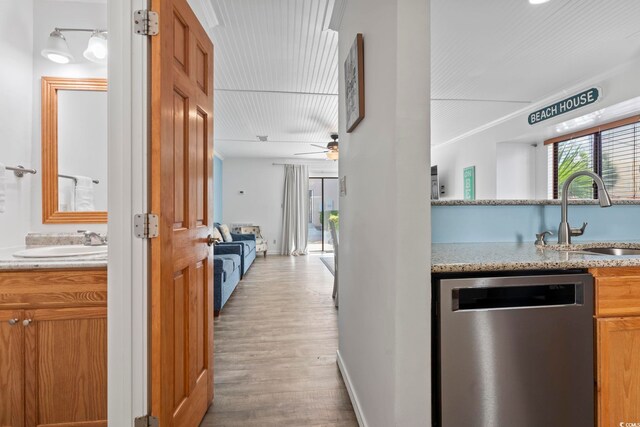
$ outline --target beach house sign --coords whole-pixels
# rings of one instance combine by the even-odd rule
[[[601,96],[601,89],[594,87],[572,96],[557,102],[551,105],[533,112],[528,117],[528,124],[533,125],[543,121],[560,115],[586,106],[596,102]]]

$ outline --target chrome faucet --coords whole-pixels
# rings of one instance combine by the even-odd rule
[[[86,246],[99,246],[107,244],[107,236],[102,237],[97,233],[92,231],[84,230],[78,230],[78,233],[84,233],[84,240],[83,244]]]
[[[604,183],[600,177],[592,172],[588,171],[580,171],[570,175],[564,183],[562,191],[561,214],[561,221],[558,232],[558,244],[566,245],[571,243],[571,236],[580,236],[584,233],[587,223],[583,223],[582,227],[578,229],[574,229],[570,227],[567,217],[568,205],[568,191],[571,184],[578,176],[590,176],[596,184],[598,189],[598,199],[601,207],[609,207],[612,205],[610,197]]]

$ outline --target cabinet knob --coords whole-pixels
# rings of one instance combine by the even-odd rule
[[[26,319],[22,321],[24,327],[28,326],[32,323],[32,319]]]
[[[19,321],[19,319],[15,318],[13,319],[9,319],[8,321],[9,325],[12,325],[10,326],[16,325]]]

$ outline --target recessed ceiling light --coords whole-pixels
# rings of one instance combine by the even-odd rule
[[[546,3],[550,1],[551,0],[529,0],[529,3],[533,5],[536,5]]]

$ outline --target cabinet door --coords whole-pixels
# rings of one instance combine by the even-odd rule
[[[24,427],[24,398],[23,381],[24,377],[23,362],[24,342],[23,327],[21,321],[23,317],[23,311],[0,310],[0,427]]]
[[[107,308],[67,308],[65,309],[44,309],[25,311],[25,318],[32,321],[29,325],[24,327],[25,339],[25,411],[26,427],[62,427],[92,427],[107,426]]]
[[[640,419],[640,317],[629,317],[625,318],[597,319],[598,347],[598,409],[599,427],[618,427],[622,423],[637,423]]]

